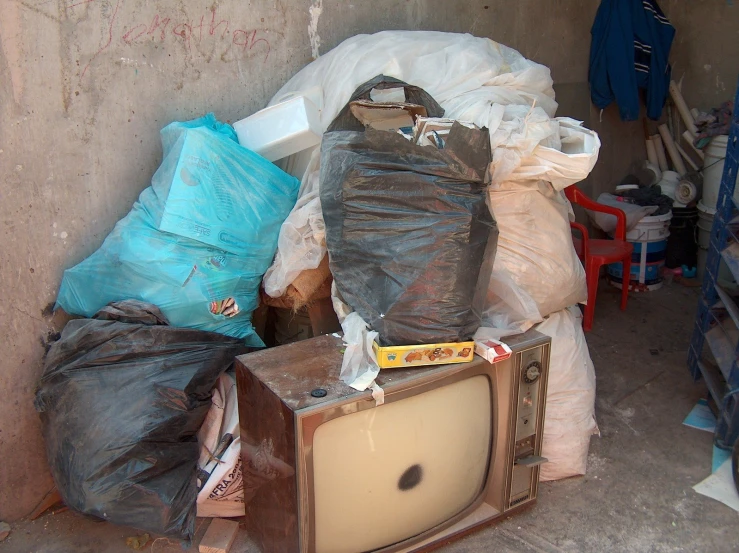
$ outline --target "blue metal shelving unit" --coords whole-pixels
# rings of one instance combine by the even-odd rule
[[[688,356],[688,365],[694,380],[703,378],[719,412],[715,435],[716,445],[729,450],[739,437],[739,304],[727,288],[722,287],[718,281],[719,267],[723,261],[739,283],[739,216],[734,216],[734,212],[739,206],[734,199],[735,186],[739,167],[739,87],[738,83],[733,116],[720,190],[711,235],[700,299]],[[711,355],[704,354],[704,345],[708,346]]]

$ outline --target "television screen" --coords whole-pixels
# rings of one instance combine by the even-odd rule
[[[491,455],[492,405],[490,382],[486,375],[478,375],[420,394],[330,420],[317,428],[313,440],[313,456],[315,516],[315,549],[317,553],[353,553],[378,549],[410,538],[447,521],[471,505],[482,492]]]

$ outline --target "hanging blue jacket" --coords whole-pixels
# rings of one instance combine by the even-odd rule
[[[591,31],[592,37],[590,54],[589,77],[592,102],[602,110],[616,100],[622,120],[638,120],[640,112],[638,88],[646,89],[647,114],[650,119],[659,120],[668,93],[671,74],[668,58],[675,32],[674,28],[654,0],[602,0]]]

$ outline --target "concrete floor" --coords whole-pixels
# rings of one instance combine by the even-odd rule
[[[587,552],[739,552],[739,539],[736,532],[739,515],[723,504],[695,493],[691,487],[711,473],[712,434],[682,426],[682,420],[705,391],[703,385],[692,382],[686,367],[686,354],[699,292],[676,284],[648,294],[631,296],[626,313],[618,310],[616,292],[602,281],[594,327],[587,337],[598,378],[597,417],[602,436],[592,438],[587,476],[541,484],[538,503],[534,507],[439,550],[445,553],[467,553],[485,551],[532,553]],[[140,534],[134,530],[89,521],[67,512],[13,525],[12,535],[0,545],[0,552],[37,553],[130,553],[125,537]],[[175,553],[184,549],[178,541],[160,539],[145,549],[152,553]],[[257,553],[243,531],[231,551],[235,553]],[[208,523],[199,519],[198,535],[202,535]]]

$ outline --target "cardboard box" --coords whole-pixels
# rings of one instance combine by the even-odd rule
[[[380,346],[375,342],[373,348],[379,365],[381,369],[459,363],[472,361],[474,356],[474,342],[447,343],[405,346]]]
[[[512,355],[512,351],[509,346],[497,340],[491,339],[479,341],[474,342],[474,349],[475,353],[492,364],[507,359]]]
[[[468,128],[477,128],[474,124],[461,121],[456,121],[452,119],[440,118],[432,118],[420,116],[416,118],[416,123],[413,132],[413,139],[416,144],[423,146],[432,145],[442,150],[445,146],[447,138],[454,123],[456,122]]]
[[[366,126],[377,130],[392,131],[397,131],[401,129],[407,129],[410,131],[414,126],[416,118],[427,115],[425,107],[419,105],[407,103],[379,103],[363,100],[356,100],[350,103],[350,110],[357,120]]]

